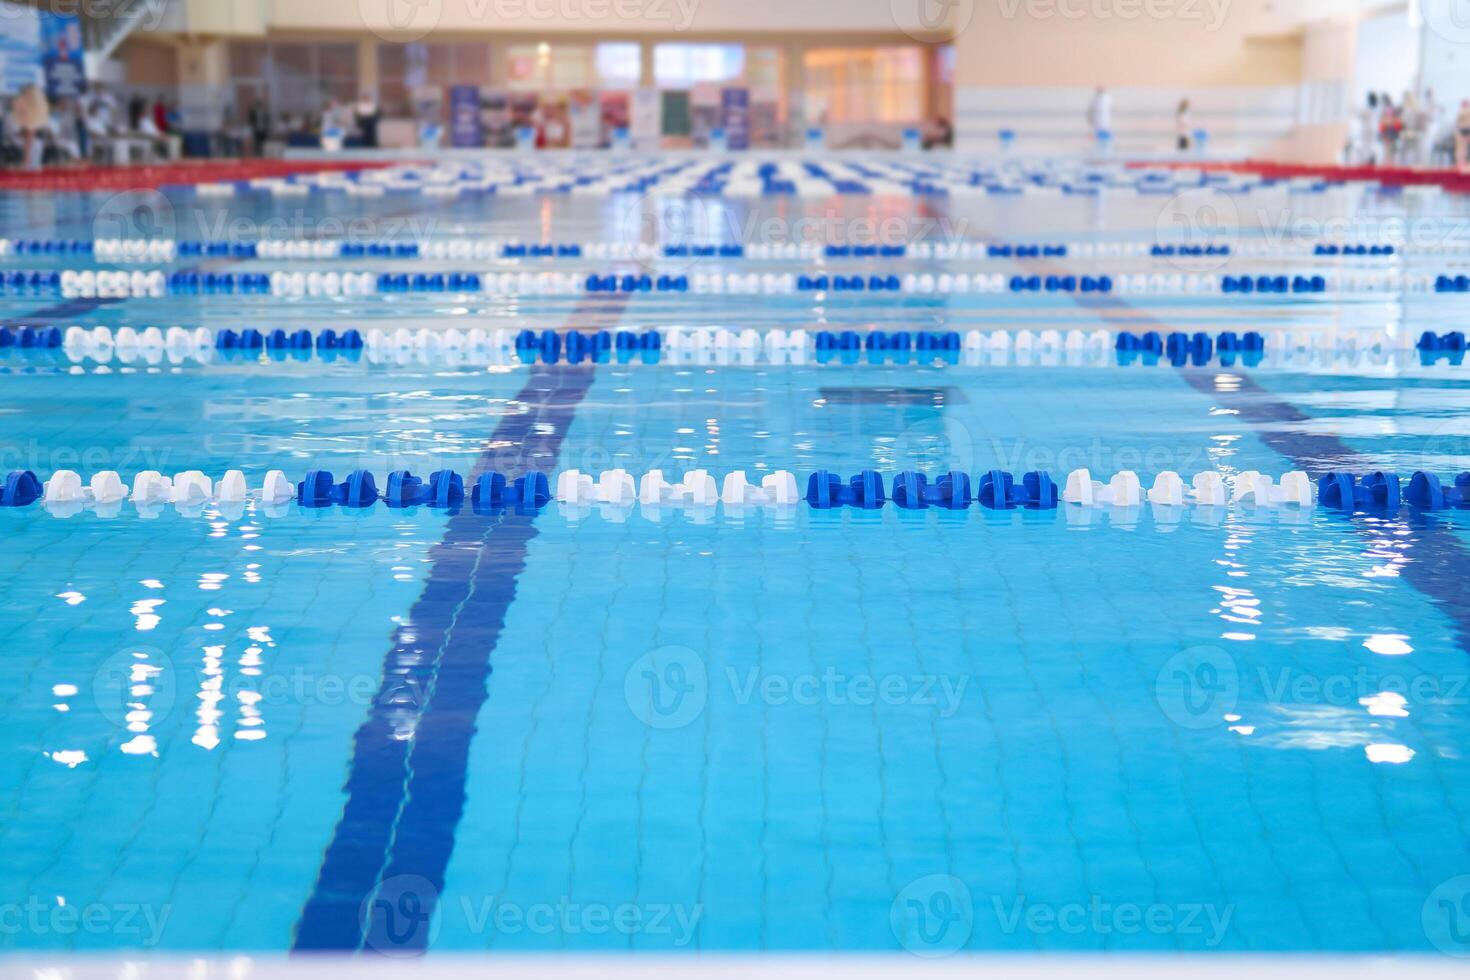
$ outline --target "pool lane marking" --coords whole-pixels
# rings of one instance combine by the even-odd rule
[[[86,297],[65,300],[61,303],[41,309],[25,317],[0,319],[0,325],[14,330],[26,326],[51,325],[59,321],[65,322],[89,315],[104,307],[124,303],[133,297]],[[215,257],[170,271],[170,273],[190,274],[223,271],[242,261],[231,257]],[[422,215],[429,215],[446,207],[451,201],[431,208],[426,211],[421,207],[394,209],[368,220],[386,222]],[[317,240],[322,237],[319,232],[307,232],[301,237],[305,240]]]
[[[71,298],[22,317],[0,319],[0,326],[16,330],[26,326],[53,325],[58,321],[68,325],[75,320],[89,315],[104,307],[126,303],[135,296],[107,297],[94,296]],[[219,271],[231,264],[229,260],[215,259],[184,267],[175,271],[185,274]]]
[[[1330,468],[1369,472],[1381,468],[1336,436],[1299,431],[1300,424],[1317,420],[1289,402],[1275,396],[1240,367],[1208,369],[1179,367],[1178,372],[1192,388],[1237,412],[1239,418],[1252,424],[1254,435],[1298,469],[1317,475]],[[1397,574],[1428,599],[1455,624],[1455,645],[1470,655],[1470,546],[1454,535],[1442,517],[1415,512],[1407,524],[1417,533],[1407,540]],[[1113,294],[1067,294],[1080,306],[1110,321],[1126,316],[1137,325],[1164,333],[1173,327]],[[1344,514],[1346,521],[1363,536],[1379,542],[1387,532],[1382,519]],[[1055,274],[1055,265],[1043,261],[1019,263],[1038,274]],[[1233,378],[1233,390],[1220,390],[1215,380],[1223,373]]]
[[[419,952],[428,947],[432,918],[444,882],[466,796],[467,771],[477,717],[487,698],[493,651],[501,635],[536,529],[535,514],[508,511],[495,520],[465,510],[449,518],[442,540],[431,549],[429,573],[421,595],[395,633],[384,662],[382,685],[354,739],[343,811],[295,930],[292,951],[338,951]],[[483,472],[552,472],[577,409],[595,379],[592,366],[537,365],[515,400],[529,409],[501,418],[476,464],[471,483]],[[601,297],[593,304],[578,304],[566,329],[613,314],[612,306]]]

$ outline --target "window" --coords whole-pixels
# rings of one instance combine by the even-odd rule
[[[486,85],[490,79],[490,50],[488,44],[466,42],[462,43],[416,43],[406,44],[386,43],[378,45],[378,100],[384,116],[392,118],[408,117],[414,114],[414,91],[426,87],[446,88],[456,85]]]
[[[909,123],[921,120],[925,112],[925,87],[923,53],[919,47],[903,47],[810,49],[805,56],[807,114],[810,119],[827,123]]]
[[[546,44],[539,45],[515,45],[507,48],[508,68],[508,85],[514,91],[540,91],[548,86],[550,73],[550,46]]]
[[[596,45],[596,73],[601,89],[630,90],[639,86],[642,72],[642,46],[635,42],[606,42]]]
[[[350,102],[357,98],[358,72],[357,44],[353,43],[244,43],[231,44],[229,55],[231,76],[237,87],[237,94],[248,92],[251,98],[262,95],[270,111],[276,114],[319,115],[331,101]]]
[[[515,45],[508,49],[508,77],[511,90],[520,92],[565,91],[598,87],[596,49],[588,45],[561,44],[555,45],[543,42],[535,45]]]
[[[674,89],[688,89],[700,83],[718,83],[739,81],[745,74],[745,50],[742,44],[727,44],[659,43],[654,48],[654,63],[656,84],[661,88]]]

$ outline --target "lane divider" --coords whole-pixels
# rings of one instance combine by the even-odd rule
[[[1177,472],[1161,471],[1148,486],[1134,471],[1122,471],[1100,481],[1084,468],[1071,471],[1059,487],[1046,472],[1011,473],[993,469],[976,477],[957,470],[935,476],[912,470],[889,477],[870,469],[846,479],[828,470],[809,473],[804,483],[791,471],[775,470],[752,483],[745,470],[730,471],[720,480],[706,469],[693,469],[671,482],[659,468],[638,476],[619,468],[593,475],[573,469],[559,472],[553,481],[535,471],[513,480],[497,472],[484,472],[468,484],[455,470],[437,470],[424,479],[406,470],[390,472],[381,486],[373,472],[360,468],[339,482],[330,471],[316,468],[294,483],[281,470],[269,470],[259,486],[251,488],[242,470],[231,469],[216,483],[198,469],[167,476],[153,469],[137,473],[129,486],[116,471],[99,471],[86,482],[74,471],[58,470],[43,482],[32,470],[10,471],[0,489],[0,508],[23,508],[39,503],[58,516],[70,516],[89,508],[110,517],[128,500],[144,514],[170,504],[194,514],[211,505],[241,514],[248,503],[259,504],[275,517],[293,502],[302,509],[389,507],[471,508],[479,513],[538,510],[553,500],[572,509],[599,506],[629,509],[702,511],[756,507],[878,510],[890,504],[902,510],[983,508],[989,510],[1128,510],[1142,507],[1173,508],[1323,509],[1396,515],[1404,504],[1421,511],[1470,509],[1470,472],[1462,472],[1446,482],[1425,470],[1413,473],[1405,489],[1397,474],[1329,472],[1313,484],[1305,472],[1291,471],[1276,479],[1252,470],[1226,477],[1216,471],[1200,471],[1187,484]]]
[[[669,274],[526,272],[379,273],[358,271],[244,273],[84,270],[0,273],[0,294],[59,294],[66,298],[269,295],[276,297],[422,294],[426,295],[551,296],[684,294],[717,295],[867,294],[884,293],[928,295],[1001,294],[1111,294],[1151,296],[1207,296],[1347,295],[1393,293],[1470,293],[1470,276],[1390,271],[1266,276],[1179,273],[1011,275],[957,272],[874,275],[774,272]]]
[[[679,197],[733,198],[783,196],[814,198],[870,195],[928,197],[1004,195],[1097,196],[1120,193],[1158,195],[1190,190],[1236,194],[1273,188],[1288,193],[1323,193],[1344,183],[1315,176],[1285,177],[1244,172],[1222,173],[1180,168],[1144,169],[1049,160],[992,162],[962,158],[893,161],[877,158],[858,160],[767,158],[750,156],[737,160],[668,161],[633,159],[621,165],[544,162],[531,157],[504,164],[459,162],[437,166],[410,164],[347,175],[327,173],[237,182],[209,182],[197,188],[201,196],[230,196],[245,188],[288,197],[337,192],[351,196],[379,197],[396,192],[453,199],[465,193],[510,196],[575,195],[605,197],[620,194]]]
[[[0,356],[8,351],[59,352],[72,363],[255,362],[339,359],[389,365],[429,364],[502,365],[542,363],[741,364],[927,364],[1079,366],[1086,364],[1301,367],[1311,363],[1464,363],[1465,334],[1425,332],[1418,337],[1377,330],[1159,333],[1103,330],[929,331],[730,329],[721,327],[586,331],[451,329],[293,330],[148,328],[71,327],[64,332],[54,327],[0,328]]]
[[[790,260],[894,259],[999,261],[1045,258],[1359,258],[1384,259],[1400,256],[1457,254],[1470,248],[1470,243],[1448,242],[1431,245],[1326,241],[1280,243],[1259,241],[1172,244],[1143,241],[1106,242],[1088,241],[985,243],[971,241],[833,244],[815,242],[747,243],[663,243],[596,241],[549,243],[511,239],[461,238],[368,241],[315,239],[216,241],[157,239],[0,239],[0,258],[91,256],[100,262],[170,262],[179,258],[262,259],[310,261],[371,258],[388,260],[451,259],[503,260],[570,259],[617,260],[704,259],[775,261]]]

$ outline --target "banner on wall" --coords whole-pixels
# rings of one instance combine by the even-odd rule
[[[666,114],[669,94],[652,88],[640,88],[632,93],[629,122],[630,136],[633,149],[648,150],[658,148],[666,131]]]
[[[692,146],[693,123],[690,92],[686,90],[669,90],[663,92],[659,116],[661,129],[662,145],[669,148],[686,148]]]
[[[726,148],[732,150],[744,150],[749,148],[750,138],[750,94],[747,88],[730,87],[722,91],[722,126],[725,132]]]
[[[543,99],[541,105],[541,137],[539,145],[548,148],[566,149],[571,146],[570,108],[568,95],[558,93],[549,93]]]
[[[754,89],[751,93],[749,129],[749,138],[751,147],[768,148],[779,147],[783,144],[780,114],[780,91],[768,89]]]
[[[515,134],[512,116],[510,93],[506,90],[483,88],[480,93],[481,120],[485,146],[493,148],[511,148],[515,146]]]
[[[573,149],[596,149],[602,144],[602,118],[597,93],[589,89],[577,89],[570,92],[569,101],[570,142]]]
[[[40,12],[40,24],[42,51],[42,64],[49,99],[75,98],[88,91],[83,58],[83,42],[79,17]]]
[[[449,95],[449,124],[450,146],[457,148],[477,148],[484,145],[484,131],[481,115],[480,92],[479,87],[474,85],[456,85],[451,87]]]
[[[44,83],[49,97],[55,98],[73,97],[86,91],[80,18],[38,10],[32,6],[0,1],[0,95],[16,95],[27,85]]]
[[[629,149],[631,118],[631,106],[630,93],[625,91],[605,91],[600,94],[601,134],[602,145],[625,149]],[[655,126],[650,146],[656,147],[658,134]],[[621,132],[621,141],[617,136]]]

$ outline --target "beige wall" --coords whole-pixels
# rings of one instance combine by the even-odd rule
[[[975,19],[957,37],[956,87],[1014,86],[1063,87],[1106,85],[1114,87],[1190,87],[1295,85],[1301,77],[1301,43],[1293,34],[1259,32],[1272,23],[1244,17],[1226,0],[1212,0],[1227,7],[1214,9],[1204,0],[1159,0],[1174,6],[1178,15],[1164,18],[1081,18],[1027,14],[1051,9],[1043,0],[1016,0],[1016,16],[1004,16],[1006,5],[998,0],[978,6]]]
[[[422,35],[430,31],[559,33],[568,31],[607,34],[640,34],[695,31],[781,32],[798,31],[896,32],[899,28],[892,8],[915,0],[661,0],[419,0],[417,4],[403,0],[269,0],[268,25],[273,30],[339,31],[365,28],[377,33]]]
[[[149,86],[176,86],[180,83],[179,60],[176,47],[168,43],[159,43],[140,40],[129,40],[119,50],[116,56],[123,66],[122,77],[128,85]]]

